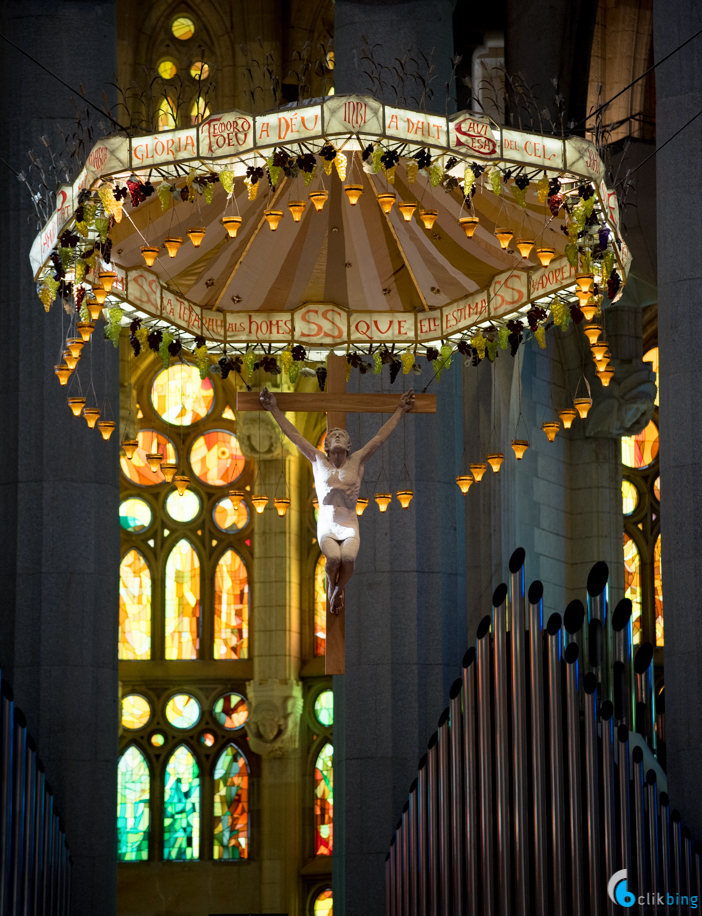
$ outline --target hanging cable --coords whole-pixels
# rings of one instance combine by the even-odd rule
[[[628,172],[625,178],[619,180],[615,185],[615,189],[623,184],[631,175],[648,162],[670,142],[698,118],[702,115],[702,109],[694,115],[694,116],[658,147],[645,159],[635,167],[635,168]]]

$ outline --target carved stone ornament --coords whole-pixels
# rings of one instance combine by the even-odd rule
[[[276,423],[268,413],[237,411],[237,437],[242,451],[246,458],[257,460],[272,460],[284,457],[285,451],[284,440]]]
[[[247,682],[247,697],[251,712],[245,726],[248,734],[251,749],[260,756],[282,757],[299,746],[299,726],[303,705],[301,684],[290,680],[262,679]]]
[[[593,405],[586,420],[586,436],[591,437],[615,438],[636,435],[644,429],[652,418],[656,393],[655,376],[648,364],[640,360],[620,361],[614,359],[615,373],[608,387],[604,388],[596,383],[592,383],[593,391]]]

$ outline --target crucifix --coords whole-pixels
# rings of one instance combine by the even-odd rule
[[[347,413],[384,413],[395,414],[402,399],[405,411],[411,409],[413,413],[436,413],[436,396],[430,395],[403,396],[401,400],[397,394],[354,394],[346,392],[346,357],[331,354],[328,359],[325,391],[317,393],[276,393],[273,400],[280,412],[293,411],[301,412],[310,411],[327,412],[327,434],[332,430],[345,431]],[[330,608],[330,594],[335,594],[333,588],[327,590],[325,674],[343,674],[345,670],[345,604],[343,596]],[[237,392],[237,411],[251,411],[270,409],[262,404],[262,392]],[[313,453],[320,454],[291,427],[291,431],[283,430],[294,441],[293,434],[302,441],[297,445],[305,455],[305,447],[310,451],[310,460],[314,460]],[[328,446],[329,450],[344,451],[343,436],[338,434]],[[386,438],[398,421],[389,420]],[[263,400],[270,405],[272,396],[264,392]],[[330,565],[330,549],[324,549],[320,544]],[[353,547],[353,536],[342,543]],[[362,448],[353,456],[363,456]],[[323,494],[317,493],[321,506]],[[358,522],[354,517],[353,521],[358,531]],[[315,472],[315,481],[319,487],[317,479],[319,475]],[[337,538],[337,533],[332,531],[332,537]],[[340,563],[345,561],[341,554]],[[407,406],[411,400],[411,408]]]

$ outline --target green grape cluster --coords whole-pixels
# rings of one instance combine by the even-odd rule
[[[406,375],[410,372],[414,364],[415,360],[414,354],[410,351],[407,351],[401,354],[401,359],[403,367],[403,374]]]
[[[585,214],[588,218],[592,215],[594,208],[595,203],[595,199],[594,194],[593,196],[584,201],[583,202],[583,207]]]
[[[414,159],[409,159],[406,164],[406,170],[408,182],[411,184],[415,182],[418,174],[419,167],[418,162]]]
[[[162,211],[165,211],[168,207],[171,197],[171,186],[166,181],[162,182],[157,190],[157,194],[161,204]]]
[[[500,327],[498,330],[498,337],[499,345],[502,350],[506,350],[508,347],[509,329],[506,327]]]
[[[283,370],[286,374],[290,375],[290,370],[293,364],[293,361],[291,345],[288,345],[288,348],[285,349],[281,355],[281,361]]]
[[[162,335],[161,342],[159,346],[158,353],[163,365],[164,370],[168,368],[170,361],[169,345],[174,341],[174,335],[169,331],[164,331]]]
[[[106,336],[112,341],[115,348],[119,347],[119,340],[121,329],[121,320],[124,314],[123,308],[117,306],[113,306],[108,309],[109,321],[106,331]]]
[[[234,172],[230,170],[224,170],[219,173],[219,179],[226,193],[228,194],[232,193],[233,189],[234,176]]]
[[[87,269],[87,262],[80,258],[76,260],[75,271],[75,283],[81,283],[85,276]]]
[[[575,243],[571,242],[566,245],[565,249],[565,253],[569,264],[573,267],[577,269],[578,263],[578,247]]]
[[[548,178],[544,175],[537,184],[538,194],[538,200],[541,204],[545,203],[548,197],[549,187],[549,183]]]
[[[38,292],[38,295],[44,306],[46,312],[48,312],[53,301],[54,297],[46,284],[42,284]]]
[[[109,229],[109,218],[97,218],[95,221],[95,227],[103,244],[106,240]]]
[[[488,175],[491,189],[496,195],[500,195],[501,191],[500,173],[499,169],[495,168],[490,168]]]
[[[446,368],[450,367],[453,352],[453,348],[449,344],[445,344],[441,347],[440,352],[441,358]]]
[[[497,353],[498,343],[496,340],[487,340],[487,355],[490,362],[494,362]]]
[[[208,205],[212,203],[214,195],[215,188],[214,183],[209,182],[205,185],[204,192],[204,196],[205,200]]]
[[[437,163],[431,165],[429,171],[431,188],[436,188],[441,182],[443,175],[443,170],[442,166]]]
[[[255,354],[251,349],[245,353],[244,358],[244,363],[247,372],[247,376],[250,380],[254,370],[254,365],[256,361]]]
[[[373,355],[374,363],[374,374],[380,374],[382,370],[382,356],[380,351],[376,351]]]
[[[309,186],[316,174],[317,170],[316,164],[311,171],[303,171],[303,177],[305,188]]]
[[[477,350],[479,359],[481,360],[485,357],[487,342],[487,340],[482,333],[477,333],[472,339],[472,346]]]
[[[540,348],[542,349],[546,348],[546,343],[545,336],[546,332],[545,327],[539,326],[534,333],[534,336]]]
[[[567,329],[570,319],[570,311],[567,305],[560,299],[555,299],[551,306],[554,323],[560,326],[563,331]]]
[[[467,165],[464,170],[464,186],[463,190],[464,196],[468,196],[473,187],[475,183],[475,175],[472,169]]]
[[[79,314],[82,322],[90,322],[91,319],[87,303],[84,302],[81,307]]]
[[[71,260],[73,253],[73,249],[69,247],[63,247],[59,246],[58,251],[61,264],[64,270],[67,268]]]
[[[267,164],[272,186],[275,187],[277,183],[280,173],[283,169],[279,166],[274,166],[274,157],[269,157],[267,160]]]
[[[207,377],[208,367],[208,362],[207,347],[205,343],[203,345],[195,348],[195,355],[200,377],[202,381]]]
[[[527,188],[520,188],[515,184],[513,184],[511,190],[517,204],[522,208],[526,208],[526,196]]]
[[[142,349],[146,348],[148,344],[148,336],[149,332],[147,327],[139,327],[136,332],[136,336],[140,344]]]
[[[292,384],[296,383],[299,376],[300,370],[300,364],[297,362],[293,362],[289,369],[288,374],[289,379]]]
[[[372,158],[373,172],[378,173],[382,168],[382,164],[381,159],[383,155],[383,151],[380,146],[376,146],[373,151]]]
[[[611,274],[614,266],[614,255],[612,251],[606,251],[602,261],[602,277],[603,281],[607,280]]]

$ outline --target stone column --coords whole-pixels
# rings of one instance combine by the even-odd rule
[[[28,254],[39,224],[28,193],[11,172],[2,165],[0,291],[5,366],[0,378],[0,475],[1,563],[0,662],[37,743],[64,822],[73,862],[73,915],[114,914],[116,886],[116,769],[119,708],[117,662],[119,546],[118,499],[118,436],[107,443],[81,419],[74,418],[52,369],[60,355],[69,318],[57,302],[47,316],[36,294]],[[55,3],[29,0],[3,7],[3,34],[100,105],[115,71],[115,9],[112,0]],[[56,127],[71,135],[76,129],[70,91],[5,42],[0,55],[3,91],[0,103],[4,160],[14,169],[27,173],[31,148],[48,168],[50,157],[40,138],[45,135],[58,160],[75,169]],[[85,386],[92,357],[94,384],[100,400],[106,395],[118,420],[118,354],[97,330],[78,365]],[[90,118],[99,135],[98,115]]]
[[[661,513],[665,634],[666,738],[669,795],[696,837],[702,835],[702,795],[699,789],[699,762],[702,751],[702,620],[699,609],[702,581],[700,513],[702,509],[702,476],[699,469],[702,452],[702,368],[699,355],[699,342],[702,331],[702,307],[699,197],[702,190],[700,163],[702,121],[698,118],[657,155],[658,273],[659,302],[658,321],[660,363],[660,464],[663,495]],[[656,70],[658,147],[699,112],[702,105],[701,46],[699,37]],[[654,44],[656,61],[665,56],[702,27],[702,7],[693,0],[658,0],[654,5]]]
[[[462,656],[467,646],[465,599],[465,541],[462,496],[455,482],[462,447],[461,364],[454,365],[428,391],[437,395],[436,415],[407,416],[367,466],[362,491],[371,501],[360,521],[361,544],[357,566],[347,590],[346,629],[346,675],[335,677],[335,756],[334,897],[335,913],[375,916],[384,912],[384,859],[393,830],[427,742],[447,701],[450,684],[459,675]],[[430,382],[433,371],[422,358],[423,375],[402,376],[390,387],[387,366],[381,376],[361,375],[360,388],[363,392],[391,391],[400,397],[403,385],[420,390]],[[372,498],[377,485],[394,493],[402,486],[405,462],[415,497],[405,511],[395,497],[386,513],[381,514]],[[369,440],[388,416],[346,415],[354,449]]]
[[[301,852],[301,757],[299,747],[300,720],[303,704],[300,678],[300,552],[302,516],[300,494],[301,461],[297,449],[289,448],[283,443],[279,429],[268,413],[239,413],[237,419],[238,436],[244,453],[258,462],[258,474],[251,491],[262,491],[270,498],[264,513],[255,515],[253,536],[252,639],[254,679],[247,683],[247,696],[251,713],[246,726],[251,749],[262,757],[259,791],[260,806],[261,906],[263,911],[296,913]],[[291,506],[285,517],[280,518],[273,506],[274,495],[285,496],[285,484],[280,475],[287,477]]]

